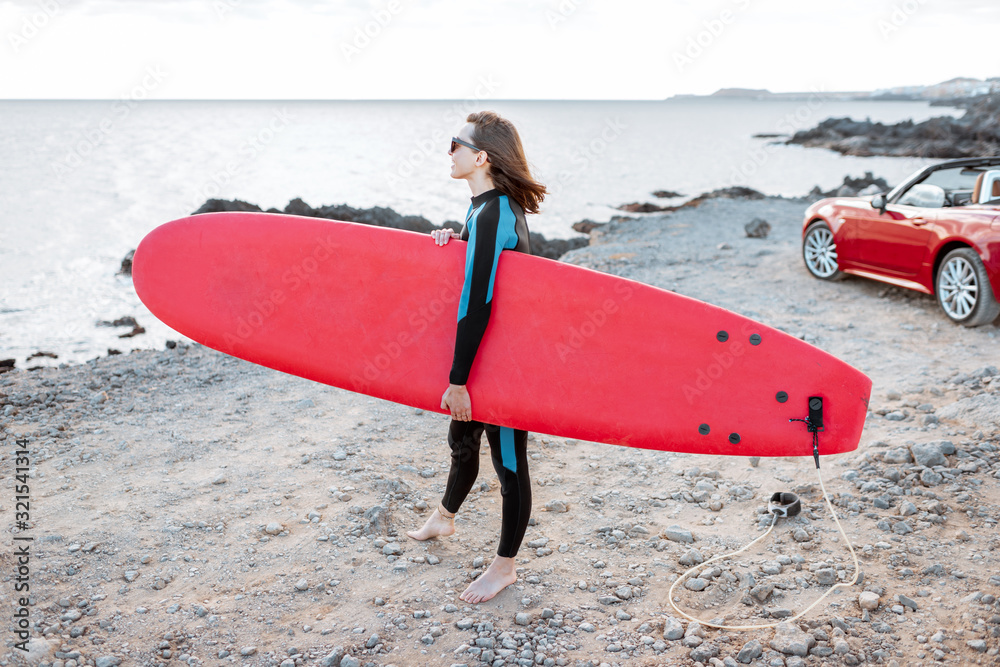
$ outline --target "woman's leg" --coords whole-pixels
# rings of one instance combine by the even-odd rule
[[[451,449],[451,465],[446,489],[439,508],[436,508],[420,530],[406,533],[412,538],[421,541],[434,537],[454,534],[454,516],[464,501],[478,477],[480,444],[484,426],[481,422],[452,420],[449,427],[448,442]]]
[[[531,492],[526,452],[527,432],[508,428],[486,425],[485,429],[491,448],[491,458],[501,484],[502,506],[502,529],[496,557],[487,570],[460,595],[461,600],[473,603],[489,600],[502,590],[516,581],[515,558],[523,538],[531,512]]]

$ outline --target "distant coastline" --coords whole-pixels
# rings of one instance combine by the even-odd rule
[[[673,100],[701,98],[730,98],[742,100],[801,100],[814,99],[817,95],[827,99],[850,101],[928,101],[941,103],[946,100],[963,99],[1000,92],[1000,77],[991,77],[984,80],[965,77],[958,77],[936,84],[925,86],[901,86],[871,91],[825,91],[821,90],[790,92],[772,92],[766,89],[737,88],[722,88],[708,95],[678,94],[666,99]]]

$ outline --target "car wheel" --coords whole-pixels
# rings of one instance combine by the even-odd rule
[[[949,318],[956,323],[969,327],[975,327],[990,323],[1000,314],[1000,306],[993,293],[984,265],[975,251],[971,248],[959,248],[948,253],[940,265],[936,281],[936,292],[939,304]]]
[[[836,280],[844,276],[838,267],[838,255],[832,231],[826,223],[819,221],[813,223],[808,227],[804,236],[802,250],[804,262],[810,273],[815,277],[826,280]]]

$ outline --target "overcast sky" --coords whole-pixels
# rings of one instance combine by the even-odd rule
[[[819,3],[796,0],[669,0],[636,2],[601,0],[424,0],[349,0],[328,2],[279,0],[0,0],[0,98],[119,98],[134,94],[152,98],[263,99],[463,99],[476,96],[497,99],[662,99],[678,93],[708,94],[722,87],[766,88],[773,91],[860,90],[935,83],[958,76],[981,78],[1000,75],[995,45],[1000,9],[997,0],[847,0]]]

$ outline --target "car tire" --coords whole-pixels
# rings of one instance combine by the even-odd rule
[[[968,327],[975,327],[987,324],[995,320],[1000,312],[1000,306],[992,290],[985,267],[974,249],[966,247],[950,251],[941,262],[935,281],[935,290],[939,305],[953,322]]]
[[[815,221],[808,226],[803,237],[802,254],[806,268],[814,277],[825,280],[833,281],[841,279],[844,275],[839,269],[837,252],[832,231],[826,223],[821,221]]]

